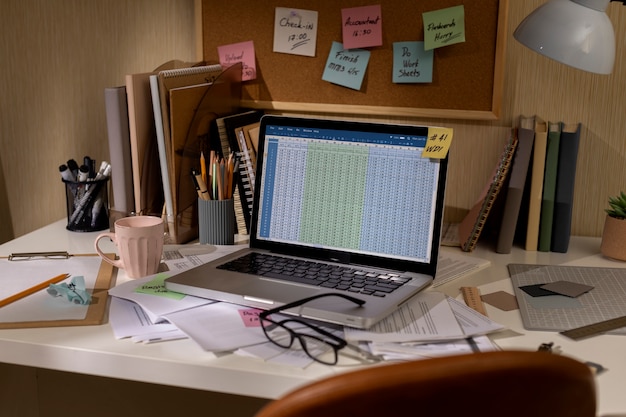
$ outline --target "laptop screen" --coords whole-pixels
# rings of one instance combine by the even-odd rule
[[[428,128],[421,126],[392,125],[268,116],[262,119],[250,245],[278,248],[296,248],[308,256],[316,254],[322,258],[351,262],[357,259],[364,263],[388,267],[402,265],[406,268],[411,264],[431,264],[437,260],[447,160],[436,160],[422,157],[428,134]]]

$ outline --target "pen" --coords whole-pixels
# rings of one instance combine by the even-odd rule
[[[13,302],[35,293],[47,287],[51,284],[57,283],[69,277],[71,275],[67,274],[62,274],[34,286],[11,296],[4,299],[0,301],[0,307],[5,306]]]

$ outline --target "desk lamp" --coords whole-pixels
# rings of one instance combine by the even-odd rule
[[[626,0],[550,0],[535,10],[522,21],[515,31],[513,36],[518,41],[532,50],[564,64],[586,71],[601,74],[611,74],[615,57],[615,38],[612,24],[605,11],[610,1],[620,1],[626,5]]]

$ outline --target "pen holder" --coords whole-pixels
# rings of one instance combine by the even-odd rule
[[[235,217],[234,212],[234,203],[233,199],[223,200],[208,200],[198,199],[199,241],[202,244],[230,245],[234,244]]]
[[[64,180],[66,195],[66,204],[68,220],[66,228],[71,231],[86,232],[100,231],[109,228],[108,178],[105,179],[81,182],[77,182]]]

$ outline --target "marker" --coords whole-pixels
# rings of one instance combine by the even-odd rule
[[[86,182],[89,177],[89,167],[86,165],[81,165],[77,176],[77,180],[80,182]]]
[[[78,174],[79,169],[79,165],[77,163],[74,159],[69,159],[66,164],[67,164],[67,166],[71,171],[75,179]]]
[[[75,182],[76,180],[75,176],[74,175],[67,165],[63,164],[59,166],[59,171],[61,175],[63,180],[70,182]]]

